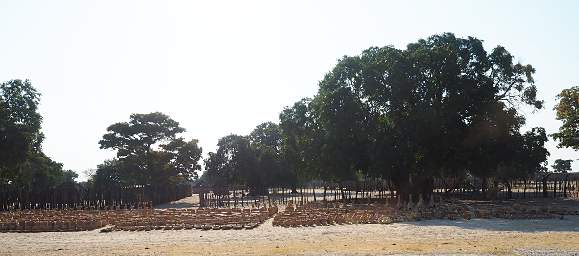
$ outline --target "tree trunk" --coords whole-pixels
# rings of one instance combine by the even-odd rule
[[[525,178],[524,183],[523,194],[523,198],[526,198],[526,193],[527,185],[527,181]]]
[[[563,187],[563,195],[566,199],[567,197],[567,186],[568,174],[566,174],[565,177]]]
[[[510,182],[506,181],[505,184],[507,187],[507,199],[512,199],[512,184]]]
[[[557,181],[555,180],[553,184],[554,199],[555,198],[557,197]]]
[[[543,196],[544,198],[548,197],[548,178],[550,175],[551,174],[547,174],[542,178],[543,192]]]
[[[316,195],[315,190],[316,188],[314,184],[313,189],[313,197],[315,203],[316,201]]]

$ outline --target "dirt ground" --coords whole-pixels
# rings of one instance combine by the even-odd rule
[[[254,230],[212,230],[208,231],[194,230],[161,230],[142,232],[121,232],[103,233],[95,231],[60,233],[0,233],[0,255],[378,255],[401,254],[474,254],[481,255],[490,254],[509,255],[513,254],[530,255],[558,254],[563,255],[579,255],[579,216],[567,216],[563,219],[526,220],[476,219],[466,221],[434,220],[391,224],[387,225],[375,224],[293,228],[272,227],[270,220]]]

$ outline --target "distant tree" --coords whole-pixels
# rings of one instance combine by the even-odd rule
[[[512,135],[508,142],[505,142],[502,149],[497,149],[504,156],[500,158],[500,163],[497,169],[496,177],[504,183],[507,188],[508,198],[512,197],[512,182],[522,180],[526,181],[528,178],[533,177],[542,172],[546,166],[547,160],[549,153],[545,147],[545,144],[548,140],[545,130],[542,128],[534,128],[522,135],[518,134]]]
[[[186,130],[178,125],[180,124],[164,114],[159,112],[145,114],[131,114],[129,122],[122,122],[113,124],[107,128],[107,132],[99,143],[101,149],[113,149],[117,150],[117,157],[122,158],[134,155],[140,155],[150,153],[155,145],[161,142],[169,142],[175,138],[177,134],[184,132]]]
[[[71,170],[64,170],[63,173],[63,182],[75,182],[75,181],[78,177],[78,173],[75,172]]]
[[[571,164],[572,160],[570,160],[556,159],[552,167],[555,173],[568,173],[570,170],[571,172]]]
[[[162,148],[166,151],[169,156],[169,165],[174,171],[176,176],[182,177],[188,180],[198,179],[198,173],[201,169],[201,165],[199,163],[202,153],[202,148],[198,146],[198,140],[194,139],[190,141],[186,141],[181,138],[178,138],[165,145],[162,145]]]
[[[219,152],[209,152],[208,157],[204,159],[205,170],[206,170],[201,178],[207,183],[214,187],[228,187],[239,182],[236,179],[238,175],[231,169],[226,155],[218,151]]]
[[[65,182],[74,182],[74,179],[78,177],[76,173],[70,170],[63,170],[63,165],[50,159],[42,153],[38,153],[29,156],[25,161],[18,166],[18,174],[12,181],[13,184],[24,190],[41,191],[61,184]]]
[[[267,187],[265,174],[258,169],[258,159],[255,151],[251,148],[249,139],[245,136],[236,135],[232,134],[219,139],[217,152],[208,154],[210,155],[205,161],[208,181],[215,186],[223,186],[244,185],[249,186],[250,194],[255,195],[262,195],[267,194]]]
[[[278,124],[271,122],[266,122],[259,125],[250,133],[249,138],[250,144],[252,149],[255,153],[257,158],[257,171],[264,180],[263,182],[269,187],[276,186],[283,186],[288,184],[288,179],[291,179],[291,174],[284,164],[285,158],[283,154],[282,147],[283,142],[281,129]]]
[[[563,187],[563,191],[564,197],[567,197],[567,189],[568,173],[572,170],[571,168],[571,164],[572,160],[567,160],[557,159],[552,166],[553,169],[555,173],[560,173],[564,175]],[[556,189],[557,184],[555,181],[555,191]]]
[[[127,173],[126,168],[121,167],[121,162],[115,159],[113,160],[105,160],[102,164],[98,165],[96,170],[92,174],[89,178],[89,183],[98,191],[103,191],[109,189],[113,187],[131,184],[135,184],[137,181],[128,181],[134,175]]]
[[[281,131],[279,125],[272,122],[266,122],[259,125],[250,133],[249,138],[251,144],[258,148],[266,148],[272,151],[276,154],[279,154],[281,150],[282,139],[281,135]]]
[[[523,164],[523,169],[526,170],[525,176],[521,176],[524,178],[534,175],[541,172],[546,168],[547,162],[547,157],[551,155],[545,147],[545,145],[548,140],[546,132],[544,128],[537,127],[530,130],[523,134],[523,148],[522,155],[520,155],[519,162]]]
[[[556,119],[562,121],[563,123],[558,132],[552,135],[554,139],[559,140],[558,147],[569,147],[579,151],[579,85],[571,88],[562,90],[558,97],[557,97],[559,101],[555,107],[556,113]]]
[[[101,149],[113,149],[117,150],[118,161],[105,163],[102,167],[103,171],[110,174],[114,163],[115,170],[119,173],[118,178],[120,183],[141,185],[150,184],[160,185],[168,183],[177,183],[181,181],[196,179],[201,167],[198,162],[201,158],[202,150],[197,144],[197,140],[186,141],[176,135],[185,131],[178,123],[165,114],[158,112],[146,114],[131,114],[129,122],[115,123],[107,128],[107,132],[99,143]],[[97,168],[97,177],[99,171]]]
[[[282,134],[282,144],[281,148],[283,157],[282,168],[286,168],[291,173],[290,177],[292,177],[290,184],[293,192],[297,192],[295,187],[301,182],[305,182],[314,179],[321,179],[324,175],[321,160],[321,149],[324,136],[323,132],[317,121],[313,107],[312,99],[306,98],[295,103],[293,106],[285,108],[280,114],[280,127]]]

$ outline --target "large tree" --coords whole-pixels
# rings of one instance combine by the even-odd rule
[[[340,163],[334,169],[339,173],[351,173],[357,170],[370,170],[370,174],[390,178],[402,194],[432,191],[432,177],[459,176],[466,171],[483,178],[495,175],[502,159],[498,149],[507,144],[510,137],[517,134],[525,119],[517,110],[521,105],[529,105],[537,109],[542,108],[542,101],[536,99],[536,88],[532,75],[535,71],[532,66],[513,62],[514,57],[500,45],[487,54],[479,39],[470,37],[463,39],[448,33],[430,37],[408,45],[406,49],[400,50],[389,46],[381,48],[374,47],[366,50],[359,56],[344,56],[320,83],[320,91],[312,102],[321,102],[314,116],[323,128],[322,159],[326,156],[325,163]],[[373,163],[365,164],[366,145],[370,145]]]
[[[40,95],[29,80],[12,80],[0,84],[0,184],[8,183],[23,189],[41,191],[65,182],[73,182],[78,175],[72,171],[63,169],[63,165],[52,160],[42,152],[41,146],[44,136],[41,130],[42,117],[38,111],[38,105],[40,101]]]
[[[148,154],[157,143],[169,142],[175,138],[177,134],[184,132],[186,130],[178,125],[180,124],[163,113],[157,112],[146,114],[131,114],[129,122],[121,122],[110,125],[107,129],[107,132],[99,143],[101,149],[113,149],[117,150],[117,157],[122,158],[133,155]]]
[[[41,128],[42,117],[38,112],[38,107],[40,95],[28,80],[12,80],[0,84],[0,180],[13,179],[17,173],[17,166],[25,161],[33,154],[39,153],[41,144],[44,136],[40,130]]]
[[[304,98],[293,105],[284,109],[280,114],[280,127],[282,135],[282,141],[281,150],[284,158],[283,165],[292,175],[293,179],[291,183],[293,192],[300,182],[305,182],[314,179],[324,179],[328,177],[327,172],[328,168],[323,168],[321,161],[321,148],[324,137],[322,128],[319,125],[318,119],[315,115],[312,99]]]
[[[282,135],[282,131],[279,125],[272,122],[266,122],[257,126],[250,134],[248,138],[250,142],[252,150],[254,151],[257,158],[257,172],[261,175],[257,176],[265,179],[262,183],[268,186],[285,186],[290,185],[293,179],[293,175],[288,170],[284,153],[282,149],[283,142]]]
[[[197,140],[186,141],[176,136],[186,130],[178,125],[180,124],[163,113],[155,112],[147,114],[131,114],[129,122],[115,123],[107,128],[107,132],[99,143],[101,149],[117,149],[117,156],[120,162],[120,171],[125,174],[118,176],[123,178],[122,183],[143,185],[148,184],[157,184],[175,183],[185,180],[197,179],[197,173],[201,168],[198,162],[201,158],[202,149],[197,144]],[[111,168],[101,168],[106,171]]]

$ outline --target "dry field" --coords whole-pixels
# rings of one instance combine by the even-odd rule
[[[19,233],[60,232],[69,232],[88,231],[103,228],[100,232],[123,231],[179,230],[184,229],[220,230],[235,229],[252,229],[258,226],[278,212],[277,206],[269,208],[239,209],[210,209],[206,208],[198,209],[144,209],[120,210],[31,210],[0,213],[0,232]]]
[[[414,254],[509,255],[579,255],[579,215],[569,215],[540,219],[508,219],[496,218],[484,219],[476,218],[479,210],[490,206],[484,203],[480,204],[473,203],[462,210],[458,209],[457,214],[461,215],[461,211],[473,210],[475,218],[471,219],[409,221],[387,224],[360,224],[336,223],[329,225],[322,216],[324,226],[306,227],[300,225],[289,227],[274,226],[272,217],[255,229],[229,230],[202,230],[198,229],[100,232],[102,229],[89,231],[71,232],[9,233],[0,233],[0,255],[369,255]],[[502,209],[489,214],[505,213],[504,208],[522,209],[534,205],[539,207],[525,214],[538,213],[543,214],[541,202],[530,204],[528,202],[511,205],[492,205],[492,209]],[[552,209],[575,208],[577,202],[560,202]],[[276,216],[297,214],[301,218],[307,207],[290,211],[284,211]],[[354,205],[345,208],[356,208]],[[319,211],[312,211],[318,215]]]
[[[418,222],[396,223],[388,225],[372,224],[289,228],[275,227],[271,225],[271,220],[253,230],[157,230],[142,232],[134,232],[124,231],[105,233],[94,231],[47,233],[0,233],[0,255],[375,255],[398,254],[518,254],[541,255],[547,253],[557,253],[575,255],[579,252],[579,216],[570,216],[563,219],[519,220],[487,219],[473,219],[468,221],[448,220],[431,220]]]

